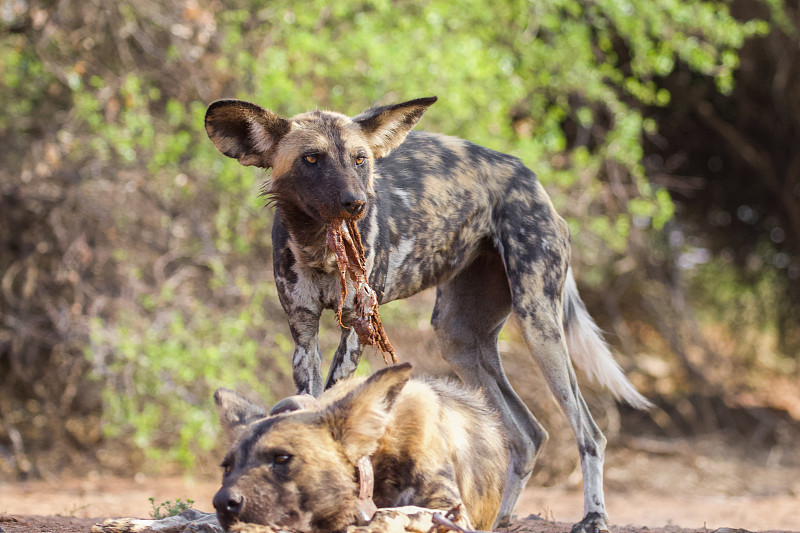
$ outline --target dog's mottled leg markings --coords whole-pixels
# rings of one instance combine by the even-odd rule
[[[318,341],[319,318],[321,314],[321,308],[285,307],[289,321],[291,335],[295,343],[295,349],[292,360],[293,378],[298,394],[310,394],[317,397],[322,391],[322,380],[321,369],[322,355]]]
[[[571,530],[571,533],[608,533],[609,530],[606,519],[603,515],[597,512],[590,512],[579,522],[575,524]]]
[[[322,311],[322,305],[319,299],[319,288],[310,278],[302,276],[295,267],[295,258],[288,246],[275,248],[275,280],[281,305],[286,313],[292,338],[295,344],[295,349],[292,360],[294,382],[298,393],[306,393],[318,396],[322,391],[322,378],[321,371],[322,355],[318,341],[319,321]]]
[[[325,389],[329,388],[339,381],[353,375],[357,367],[361,357],[362,349],[362,345],[359,341],[358,335],[356,331],[352,329],[343,329],[339,345],[332,361],[325,385]]]

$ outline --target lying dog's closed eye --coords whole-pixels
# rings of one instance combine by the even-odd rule
[[[371,458],[374,472],[373,500],[378,507],[415,506],[446,510],[462,504],[472,527],[490,530],[497,516],[505,486],[508,453],[497,415],[486,405],[480,393],[449,382],[409,380],[410,364],[387,368],[366,379],[349,379],[326,391],[316,404],[296,397],[280,402],[270,414],[237,394],[221,388],[215,395],[220,421],[233,444],[223,463],[223,484],[213,500],[220,523],[226,530],[235,521],[250,522],[301,531],[334,532],[354,523],[359,515],[361,492],[358,462],[365,457]]]

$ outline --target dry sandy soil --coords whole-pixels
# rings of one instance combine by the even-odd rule
[[[89,532],[98,519],[48,516],[1,516],[0,521],[0,526],[5,531],[12,533],[18,532],[23,533],[68,533]],[[567,523],[546,521],[533,516],[515,522],[505,530],[511,533],[568,533],[571,525]],[[681,528],[677,526],[667,526],[656,528],[651,528],[635,526],[611,526],[611,533],[748,533],[745,529],[721,528],[714,530],[703,528]]]
[[[791,531],[800,533],[800,467],[772,466],[750,464],[739,457],[698,454],[697,450],[714,449],[713,441],[687,447],[673,442],[671,453],[656,454],[633,451],[629,448],[609,450],[606,472],[607,501],[613,532],[660,533],[767,531]],[[151,511],[150,496],[157,502],[193,499],[198,510],[211,511],[210,501],[218,486],[217,481],[180,478],[152,478],[140,474],[133,478],[110,478],[94,474],[82,479],[76,478],[0,484],[0,528],[7,533],[88,533],[92,525],[110,517],[149,517]],[[572,523],[581,517],[580,475],[574,474],[558,486],[545,488],[532,486],[527,489],[517,507],[518,519],[509,530],[514,533],[545,533],[568,532]]]

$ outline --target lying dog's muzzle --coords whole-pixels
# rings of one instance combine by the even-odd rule
[[[232,489],[223,487],[215,495],[212,502],[215,509],[216,509],[218,518],[221,524],[226,529],[229,524],[237,520],[244,506],[245,500],[244,496]]]

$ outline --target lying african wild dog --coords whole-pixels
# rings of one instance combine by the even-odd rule
[[[222,487],[212,499],[220,523],[227,530],[234,521],[252,522],[297,531],[334,532],[354,523],[359,512],[359,486],[357,463],[363,457],[371,457],[374,473],[374,503],[379,507],[414,506],[448,510],[461,503],[473,528],[491,529],[499,510],[505,484],[508,454],[497,413],[490,409],[479,392],[444,381],[410,379],[411,365],[406,363],[384,369],[367,378],[343,380],[320,396],[317,405],[297,401],[295,396],[281,402],[269,413],[230,390],[220,389],[215,395],[220,421],[233,444],[222,464],[224,471]]]
[[[497,348],[497,335],[512,312],[517,316],[524,337],[575,434],[584,478],[584,517],[573,530],[590,532],[607,529],[602,478],[605,438],[596,425],[579,390],[570,356],[592,378],[638,409],[650,406],[621,372],[580,299],[569,265],[569,231],[534,174],[516,158],[447,136],[410,131],[436,98],[432,97],[371,109],[353,118],[334,112],[314,111],[286,119],[256,105],[239,100],[220,100],[208,106],[205,129],[218,150],[242,164],[273,169],[266,191],[276,205],[272,235],[275,279],[295,344],[293,375],[298,392],[319,395],[323,388],[318,329],[322,309],[335,309],[341,299],[336,262],[324,239],[331,219],[357,219],[365,250],[369,283],[382,303],[409,296],[431,286],[438,286],[432,322],[442,354],[464,381],[480,388],[500,411],[510,446],[510,467],[499,522],[507,522],[548,434],[512,389],[504,373]],[[328,374],[326,387],[353,373],[363,351],[355,331],[344,328]],[[353,321],[352,286],[344,303],[343,325]]]

